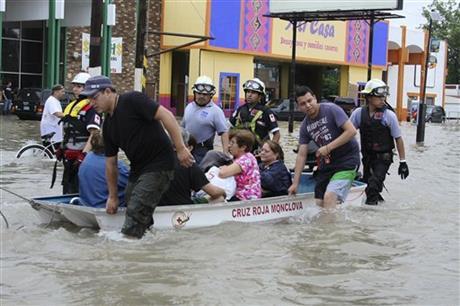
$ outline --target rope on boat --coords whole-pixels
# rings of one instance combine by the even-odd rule
[[[8,221],[6,217],[0,209],[0,213],[4,220],[6,224],[6,228],[9,228],[9,224]]]
[[[0,186],[0,190],[1,189],[13,195],[30,203],[31,201],[31,200],[24,197],[10,190]],[[6,224],[6,227],[9,228],[9,224],[7,219],[6,217],[0,209],[0,213]]]
[[[31,200],[25,197],[14,192],[10,190],[0,186],[0,190],[1,189],[13,195],[30,203],[31,201]]]
[[[29,199],[10,190],[0,186],[0,190],[1,189],[23,200],[24,200],[30,204],[33,208],[35,204]],[[54,219],[56,212],[57,211],[53,209],[52,211],[53,213],[48,224],[44,227],[46,228],[51,224]],[[9,225],[7,220],[4,214],[0,211],[1,216],[2,216],[5,221],[7,227],[8,229]]]
[[[352,202],[356,200],[362,196],[365,192],[365,190],[363,190],[359,195],[354,198],[349,200],[348,199],[344,202]]]

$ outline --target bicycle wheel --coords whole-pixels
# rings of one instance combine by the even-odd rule
[[[21,158],[30,158],[49,159],[53,159],[54,157],[53,153],[48,149],[42,145],[38,144],[30,144],[23,147],[17,152],[16,157],[16,158],[20,159]]]

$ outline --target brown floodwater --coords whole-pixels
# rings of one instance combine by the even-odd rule
[[[231,223],[195,230],[150,232],[140,241],[124,240],[116,233],[103,233],[69,226],[40,224],[38,217],[26,201],[0,190],[1,210],[9,220],[9,229],[0,219],[1,245],[0,304],[5,305],[165,305],[178,304],[199,305],[459,305],[459,282],[460,126],[456,121],[445,124],[427,124],[424,147],[415,146],[416,126],[402,122],[410,175],[404,182],[397,175],[397,164],[393,164],[386,182],[385,203],[376,207],[352,207],[336,211],[332,222],[319,217],[318,209],[313,206],[303,220],[274,224],[249,224]],[[15,153],[22,145],[39,139],[39,122],[19,120],[13,116],[1,117],[0,185],[27,198],[60,194],[59,184],[49,190],[53,163],[48,162],[16,160]],[[298,123],[293,134],[288,136],[286,123],[281,123],[283,145],[289,167],[294,165],[295,155],[292,151],[298,140]]]

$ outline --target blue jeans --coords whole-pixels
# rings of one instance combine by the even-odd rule
[[[11,109],[12,100],[10,99],[6,99],[5,101],[4,99],[3,114],[9,114],[9,113]]]

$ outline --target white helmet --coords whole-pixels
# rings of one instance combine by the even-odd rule
[[[254,78],[247,81],[243,84],[243,90],[246,92],[248,90],[254,91],[259,93],[265,95],[265,85],[263,81],[262,81],[258,78]]]
[[[198,77],[192,88],[193,92],[197,93],[208,94],[212,96],[216,93],[215,87],[210,77],[204,75]]]
[[[89,73],[83,72],[79,72],[74,78],[71,83],[81,84],[85,84],[86,82],[91,76]]]
[[[371,79],[366,83],[365,87],[360,93],[367,95],[379,96],[380,97],[385,97],[388,95],[389,89],[387,85],[382,80],[378,79]]]

